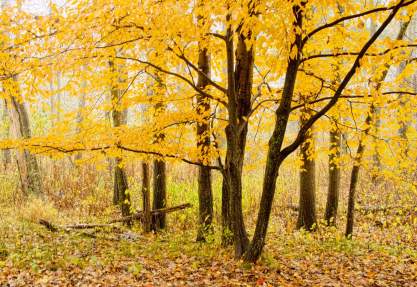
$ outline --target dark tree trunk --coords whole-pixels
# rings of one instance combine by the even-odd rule
[[[243,33],[239,27],[238,32],[238,38],[236,51],[234,51],[233,34],[232,29],[229,25],[227,32],[226,39],[227,61],[228,85],[227,98],[228,96],[228,105],[229,123],[225,130],[226,134],[227,146],[225,167],[224,174],[224,185],[223,192],[227,192],[229,196],[229,208],[223,207],[222,211],[230,212],[223,214],[223,220],[229,216],[232,231],[235,250],[235,257],[240,258],[244,253],[249,245],[249,241],[244,222],[242,207],[242,173],[245,151],[248,128],[247,118],[249,117],[251,110],[251,94],[253,78],[254,58],[253,46],[247,46],[247,40],[252,37],[251,30]],[[250,13],[253,13],[254,7],[250,7]],[[222,230],[226,229],[230,226],[225,225]],[[234,52],[236,55],[236,60],[234,60]],[[225,220],[224,224],[229,223]]]
[[[311,129],[306,135],[306,139],[304,143],[300,146],[300,150],[302,165],[300,172],[300,186],[299,209],[297,224],[297,228],[299,229],[303,228],[308,231],[314,230],[317,226],[315,203],[315,159],[311,157],[311,154],[314,149],[314,137]]]
[[[151,230],[151,219],[152,221],[151,212],[151,208],[150,187],[150,180],[149,167],[148,163],[144,162],[142,164],[142,188],[143,210],[144,214],[143,225],[143,229],[145,233],[149,233]]]
[[[159,159],[154,161],[153,166],[153,210],[164,208],[166,207],[166,165],[165,161]],[[155,231],[166,228],[166,214],[159,214],[159,215],[152,217],[152,225],[151,229]]]
[[[197,147],[199,154],[199,163],[203,164],[198,167],[198,184],[199,206],[199,227],[196,241],[205,241],[205,235],[212,232],[213,206],[213,202],[211,178],[211,171],[210,167],[204,165],[210,165],[210,149],[211,143],[210,139],[211,133],[209,119],[210,121],[210,99],[202,95],[197,95],[197,114],[201,115],[201,120],[197,124]],[[210,58],[207,49],[200,46],[199,52],[198,67],[201,72],[198,76],[198,81],[197,86],[203,91],[208,85],[208,77],[210,77]],[[205,19],[200,16],[199,15],[199,25]]]
[[[121,159],[117,158],[115,161],[114,174],[114,194],[118,194],[118,202],[117,202],[120,206],[122,215],[127,216],[131,214],[131,202],[130,195],[128,192],[128,182],[126,173],[124,169],[125,168],[120,167]]]
[[[302,39],[300,34],[296,32],[296,37],[294,43],[292,43],[291,48],[297,48],[297,55],[293,58],[289,59],[280,105],[276,111],[276,120],[273,133],[269,141],[269,145],[263,182],[263,186],[260,207],[257,219],[255,231],[252,241],[244,257],[244,261],[253,262],[257,261],[261,254],[264,245],[276,187],[276,183],[280,166],[287,155],[281,153],[281,150],[289,117],[291,110],[291,105],[296,79],[300,56],[301,44]],[[295,19],[293,23],[293,31],[302,27],[302,11],[300,7],[296,5],[293,8]]]
[[[354,165],[352,169],[350,183],[348,201],[347,219],[345,235],[346,237],[351,238],[353,231],[354,219],[355,199],[356,189],[359,177],[360,168],[360,164],[365,147],[362,139],[361,138],[356,154],[355,161]],[[368,118],[371,119],[368,115]]]
[[[120,206],[121,210],[123,216],[128,216],[131,212],[131,200],[130,195],[128,192],[128,182],[126,173],[125,168],[121,166],[123,160],[119,157],[116,157],[114,161],[114,180],[113,199],[113,203]],[[125,83],[124,75],[124,71],[122,71],[120,66],[116,67],[114,63],[110,62],[109,64],[112,72],[114,73],[113,85],[111,89],[111,98],[113,106],[112,109],[112,113],[113,127],[116,128],[127,124],[127,110],[121,109],[121,103],[123,91],[116,86],[121,83]]]
[[[230,194],[225,180],[223,180],[222,185],[222,233],[221,237],[222,245],[224,246],[228,246],[233,244],[233,239],[231,222],[230,207]]]
[[[340,189],[340,176],[341,176],[339,164],[341,145],[341,134],[338,130],[332,129],[329,134],[330,134],[330,138],[329,169],[329,180],[328,187],[326,208],[325,213],[325,220],[328,225],[336,225],[337,214],[338,208]]]

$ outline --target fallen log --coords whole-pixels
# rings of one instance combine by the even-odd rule
[[[53,232],[57,232],[60,229],[66,230],[71,229],[85,229],[98,228],[109,227],[113,227],[113,225],[111,224],[88,224],[80,223],[82,224],[62,225],[55,225],[48,221],[44,219],[40,219],[38,223],[44,226],[49,230]]]
[[[399,210],[395,213],[398,213],[402,211],[404,212],[408,212],[417,211],[415,206],[406,206],[397,205],[393,206],[370,206],[360,207],[355,210],[359,210],[357,211],[364,213],[368,213],[385,212]]]
[[[188,203],[184,204],[183,204],[176,206],[153,210],[151,212],[151,216],[156,216],[161,214],[165,214],[181,210],[192,207],[192,204]],[[144,211],[139,211],[134,214],[129,216],[127,216],[109,221],[108,224],[110,224],[122,222],[127,222],[133,220],[143,220],[144,215]]]
[[[417,211],[415,206],[407,206],[396,205],[392,206],[368,206],[356,207],[355,210],[362,213],[369,213],[384,212],[396,210],[409,211]],[[298,213],[299,207],[295,205],[285,205],[283,206],[279,206],[280,209],[289,209]]]
[[[49,230],[53,232],[57,232],[59,230],[66,230],[77,229],[75,230],[83,229],[102,228],[109,227],[113,227],[115,223],[127,222],[133,220],[142,220],[144,215],[143,211],[139,211],[135,213],[135,214],[112,220],[105,224],[88,224],[84,223],[67,225],[55,225],[48,221],[44,219],[39,219],[39,224],[43,225]],[[160,214],[165,214],[181,210],[192,207],[191,203],[187,203],[176,206],[158,209],[151,211],[151,216],[156,216]]]
[[[42,219],[39,220],[39,224],[40,224],[46,227],[49,231],[53,232],[57,232],[58,230],[58,228],[54,225],[46,220]]]

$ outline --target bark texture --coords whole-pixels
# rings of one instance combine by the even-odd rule
[[[300,147],[300,153],[302,164],[300,172],[300,187],[299,206],[299,210],[297,224],[297,229],[303,228],[308,231],[314,230],[317,226],[315,200],[316,187],[315,184],[315,159],[311,157],[314,150],[314,138],[312,128],[307,132],[305,141]],[[302,119],[302,124],[305,124],[305,120]]]
[[[159,159],[154,161],[153,166],[153,210],[164,208],[166,207],[166,165],[165,161]],[[152,225],[151,229],[155,231],[161,230],[166,228],[166,214],[158,214],[152,218]]]
[[[23,152],[18,152],[17,161],[18,168],[20,173],[22,182],[21,181],[23,193],[27,195],[32,194],[39,196],[43,194],[43,191],[39,166],[35,156],[25,149]],[[6,101],[10,120],[16,138],[27,139],[31,138],[31,133],[29,117],[27,110],[23,102],[17,99],[16,95],[14,95],[12,91],[8,91],[9,97]],[[10,83],[13,88],[13,90],[19,92],[19,85],[16,78],[13,78]]]
[[[210,139],[211,135],[210,124],[210,99],[198,93],[197,98],[197,114],[200,115],[201,119],[197,124],[197,147],[199,154],[199,163],[201,164],[198,168],[198,186],[199,208],[199,227],[196,241],[206,241],[206,234],[212,232],[213,206],[213,201],[211,177],[210,161],[210,151],[211,143]],[[202,46],[205,43],[200,43],[199,51],[198,64],[199,72],[197,86],[202,90],[206,89],[208,85],[208,79],[210,76],[210,57],[206,48]],[[203,24],[204,18],[198,16],[199,25]]]
[[[120,157],[116,157],[114,161],[114,169],[113,167],[114,177],[113,203],[120,206],[121,210],[123,216],[128,216],[131,212],[131,200],[130,195],[128,191],[129,186],[125,169],[122,165],[122,160]],[[123,92],[119,86],[124,83],[124,76],[121,67],[116,67],[114,63],[110,61],[110,67],[115,76],[113,81],[113,85],[111,89],[112,111],[111,115],[112,119],[113,127],[117,128],[127,124],[127,110],[121,108],[121,103]]]
[[[338,208],[340,189],[340,178],[341,174],[339,165],[338,164],[338,159],[340,158],[341,142],[341,132],[335,129],[332,129],[329,134],[330,138],[330,142],[329,151],[330,149],[329,158],[329,179],[327,195],[327,199],[325,213],[325,220],[328,225],[336,225],[337,214]]]
[[[151,212],[151,208],[150,187],[150,176],[149,165],[147,162],[143,162],[142,165],[142,189],[143,211],[143,229],[145,233],[147,233],[151,231],[151,219],[152,221]]]

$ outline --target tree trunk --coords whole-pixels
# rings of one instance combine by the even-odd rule
[[[341,174],[339,164],[341,145],[341,133],[336,129],[332,129],[329,134],[330,134],[330,144],[329,151],[330,149],[329,158],[329,180],[328,187],[326,208],[325,213],[325,220],[328,225],[336,225],[336,221],[338,208],[340,189],[340,178]]]
[[[300,172],[300,186],[299,209],[297,224],[297,229],[303,228],[308,231],[314,230],[317,226],[315,203],[315,160],[312,156],[312,151],[314,151],[314,140],[313,131],[310,129],[307,134],[305,142],[300,146],[300,149],[302,165]],[[302,118],[301,122],[305,122]]]
[[[372,123],[374,119],[376,108],[372,103],[370,109],[370,110],[365,120],[365,124],[366,128],[359,142],[351,174],[351,179],[350,183],[348,203],[347,218],[345,234],[346,238],[351,238],[353,233],[354,217],[355,199],[356,189],[358,181],[361,163],[363,155],[365,148],[365,138],[370,132]],[[382,74],[380,79],[378,79],[373,83],[371,83],[375,85],[375,92],[379,91],[388,74],[390,68],[390,64],[385,64],[385,69]],[[408,27],[410,23],[410,19],[408,21],[401,24],[400,30],[397,36],[396,40],[401,40],[405,35]]]
[[[353,231],[354,219],[355,199],[356,189],[358,181],[360,169],[360,165],[363,154],[365,147],[364,142],[363,144],[363,139],[361,139],[358,146],[356,154],[355,161],[354,165],[352,169],[350,183],[348,201],[347,219],[345,235],[346,237],[351,238]],[[371,117],[370,114],[367,118],[367,121],[371,122]]]
[[[230,207],[230,193],[228,189],[226,180],[223,180],[222,185],[222,208],[221,212],[222,218],[222,231],[221,238],[222,246],[228,246],[233,244],[233,239],[231,222]]]
[[[10,121],[8,117],[7,103],[5,98],[4,100],[3,121],[3,123],[5,127],[5,138],[9,138],[10,134]],[[8,171],[7,170],[11,163],[11,151],[8,149],[4,149],[3,152],[3,163],[4,171]]]
[[[150,181],[149,166],[147,162],[143,162],[142,165],[142,188],[143,210],[144,217],[143,224],[143,229],[145,233],[149,233],[151,230],[151,219],[152,221],[151,212],[151,208],[150,187]]]
[[[244,257],[245,262],[256,262],[260,256],[264,246],[276,187],[276,183],[280,166],[287,155],[280,153],[283,143],[290,113],[291,113],[291,105],[298,69],[302,39],[300,33],[295,33],[296,37],[290,48],[297,48],[297,53],[295,57],[289,59],[281,100],[278,108],[275,113],[276,115],[276,120],[273,133],[269,141],[269,145],[263,182],[263,186],[260,207],[257,219],[255,231],[252,241]],[[300,6],[294,4],[293,11],[295,18],[292,24],[294,32],[298,28],[302,28],[302,10]]]
[[[81,84],[82,94],[81,92],[81,97],[79,98],[77,116],[77,120],[76,118],[77,124],[76,129],[78,134],[81,132],[83,119],[83,114],[86,103],[86,96],[85,91],[86,85],[87,85],[85,80],[82,80]],[[75,160],[81,160],[82,156],[82,153],[80,152],[75,155]]]
[[[251,95],[253,79],[254,59],[254,50],[253,46],[247,46],[247,42],[252,36],[251,31],[242,32],[240,27],[238,30],[238,38],[236,50],[236,61],[234,61],[234,49],[232,28],[229,26],[227,30],[226,40],[227,60],[228,88],[227,94],[228,100],[228,105],[229,123],[225,130],[226,134],[227,146],[225,167],[224,174],[224,185],[223,192],[227,192],[229,196],[229,207],[222,208],[222,211],[229,211],[229,214],[223,214],[223,220],[229,218],[231,223],[235,252],[235,257],[240,258],[245,252],[249,244],[249,240],[246,232],[243,215],[242,206],[242,173],[245,151],[248,128],[248,124],[247,120],[251,111]],[[249,7],[251,15],[253,12],[254,7]],[[230,227],[225,225],[222,230],[226,230]],[[224,224],[229,223],[224,220]],[[221,197],[225,198],[225,194]]]
[[[43,194],[40,171],[37,161],[35,156],[25,149],[23,152],[19,152],[20,155],[17,161],[18,167],[21,175],[23,191],[26,195],[33,194],[38,196]],[[8,91],[9,97],[6,101],[10,119],[16,138],[28,139],[31,137],[31,133],[28,113],[23,103],[17,100],[16,96],[10,91]],[[16,78],[13,78],[9,84],[12,86],[14,91],[19,91],[19,85]]]
[[[164,208],[166,207],[166,165],[165,161],[157,159],[158,160],[154,160],[153,167],[153,210]],[[152,218],[152,230],[157,231],[161,229],[166,229],[166,214],[160,214]]]
[[[203,166],[210,164],[210,152],[211,140],[210,142],[211,133],[209,119],[210,121],[210,99],[202,95],[197,95],[197,114],[201,115],[201,120],[197,124],[197,148],[199,155],[199,163],[203,164],[198,167],[198,184],[199,206],[199,223],[200,225],[197,236],[197,241],[205,241],[205,234],[213,231],[212,227],[213,211],[213,200],[211,180],[211,169],[207,166]],[[208,85],[207,77],[210,77],[210,57],[206,48],[201,47],[203,43],[200,43],[198,63],[198,67],[201,72],[198,76],[198,80],[197,85],[201,90],[205,90]],[[204,24],[204,18],[198,14],[199,25]]]
[[[119,200],[117,204],[119,204],[121,209],[121,212],[123,216],[127,216],[131,214],[131,208],[130,195],[128,192],[128,182],[126,173],[123,167],[120,166],[121,162],[121,158],[116,158],[115,160],[114,175],[114,193],[118,195],[117,199]]]
[[[119,205],[123,216],[128,216],[131,212],[131,200],[130,195],[128,191],[128,182],[126,172],[124,167],[122,167],[122,160],[120,157],[116,157],[114,161],[114,179],[113,202],[115,205]],[[113,127],[116,128],[127,124],[127,110],[122,110],[120,106],[123,91],[118,87],[119,84],[125,82],[123,72],[121,71],[121,67],[115,67],[114,63],[110,61],[110,68],[114,74],[113,85],[111,89],[112,109],[112,113]]]

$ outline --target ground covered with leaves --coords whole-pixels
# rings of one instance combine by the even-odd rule
[[[196,243],[194,230],[172,226],[168,233],[144,235],[138,226],[131,229],[121,226],[105,229],[52,232],[33,221],[18,216],[14,218],[10,212],[1,219],[0,264],[0,286],[417,286],[417,242],[413,230],[416,226],[398,223],[395,227],[386,226],[382,227],[365,215],[360,218],[362,231],[352,240],[346,240],[338,229],[322,227],[312,234],[290,230],[286,231],[280,220],[282,216],[273,218],[267,245],[263,257],[255,266],[232,259],[233,252],[231,248],[222,248],[217,233],[205,243]]]

